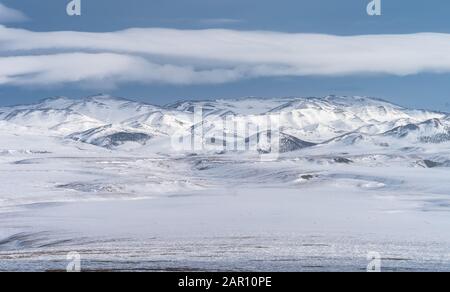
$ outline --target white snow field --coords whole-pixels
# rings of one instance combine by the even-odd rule
[[[372,252],[380,253],[383,271],[450,271],[450,119],[446,113],[407,109],[378,99],[359,97],[290,98],[225,100],[181,102],[162,107],[101,95],[79,100],[53,98],[31,105],[0,108],[0,271],[57,271],[66,269],[68,252],[78,252],[81,256],[81,269],[89,271],[366,271],[369,261],[366,256]],[[263,158],[273,149],[266,145],[240,148],[229,141],[249,141],[251,133],[238,125],[245,123],[256,128],[267,116],[279,119],[280,154],[270,159]],[[200,148],[180,149],[173,147],[174,136],[188,137],[201,125],[205,135],[226,148],[210,147],[213,140],[203,139]],[[221,124],[218,119],[232,120],[231,128]],[[199,124],[195,116],[201,106],[203,119]]]

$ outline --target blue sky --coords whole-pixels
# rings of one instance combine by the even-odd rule
[[[439,0],[420,1],[394,0],[382,0],[383,17],[369,17],[366,13],[366,6],[369,0],[348,0],[344,1],[324,0],[291,0],[287,1],[241,0],[130,0],[124,1],[82,0],[83,15],[79,17],[68,17],[65,12],[65,5],[70,1],[60,0],[0,0],[6,6],[22,12],[27,18],[3,23],[7,28],[21,28],[27,31],[39,32],[58,31],[110,32],[131,28],[169,28],[179,30],[225,29],[233,31],[259,31],[289,33],[310,33],[346,36],[389,34],[414,34],[422,32],[450,34],[450,2]],[[361,74],[356,70],[349,74],[279,74],[275,76],[264,74],[247,78],[233,78],[225,82],[148,82],[126,81],[114,86],[106,86],[100,81],[85,87],[75,82],[66,82],[46,84],[0,84],[0,105],[6,105],[31,102],[49,96],[63,95],[77,97],[103,92],[159,104],[163,104],[182,99],[197,99],[254,96],[270,97],[277,96],[318,96],[332,94],[378,96],[406,106],[450,111],[450,74],[448,70],[427,70],[405,74],[386,74],[378,72],[374,74]],[[41,54],[42,50],[32,49],[30,55]],[[190,59],[183,56],[182,64],[189,65]],[[181,43],[178,50],[184,50]],[[51,49],[46,48],[45,55]],[[158,62],[164,59],[158,56]]]

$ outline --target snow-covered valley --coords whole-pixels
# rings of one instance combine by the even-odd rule
[[[253,271],[366,270],[368,252],[381,253],[385,270],[450,270],[450,119],[447,113],[408,109],[381,100],[361,97],[288,98],[203,101],[185,101],[162,107],[100,95],[79,100],[60,98],[45,99],[37,104],[0,108],[0,270],[65,270],[66,254],[71,251],[80,252],[84,270],[249,270]],[[267,117],[277,116],[282,146],[274,159],[263,159],[267,148],[230,147],[229,138],[247,142],[251,134],[237,125],[244,124],[257,127]],[[197,127],[195,115],[197,108],[201,108],[203,134],[229,147],[209,147],[208,140],[203,140],[201,149],[173,149],[173,135],[189,136]],[[234,127],[228,128],[216,122],[218,118],[231,120]]]

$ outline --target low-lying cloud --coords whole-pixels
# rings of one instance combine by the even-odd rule
[[[8,7],[1,3],[0,4],[0,23],[18,22],[22,21],[27,20],[27,18],[22,12]]]
[[[396,35],[374,35],[340,36],[317,34],[299,34],[264,31],[242,31],[218,29],[202,30],[184,30],[151,28],[133,29],[103,33],[73,32],[68,31],[50,32],[37,32],[0,26],[0,85],[34,86],[39,85],[57,85],[63,83],[75,83],[85,86],[92,84],[110,86],[132,82],[145,83],[186,84],[217,84],[251,78],[283,76],[348,76],[366,74],[384,74],[402,76],[424,73],[450,73],[450,34],[427,33]]]

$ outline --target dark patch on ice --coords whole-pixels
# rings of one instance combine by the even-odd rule
[[[212,165],[211,165],[207,163],[211,163],[210,161],[206,160],[199,160],[195,162],[195,168],[200,171],[202,171],[212,169]]]
[[[0,240],[0,250],[6,249],[29,248],[36,247],[40,247],[42,243],[40,244],[49,234],[46,232],[41,232],[33,233],[21,232],[23,233],[18,233],[10,236],[4,239]]]
[[[63,240],[58,240],[51,242],[39,245],[38,248],[46,248],[50,247],[59,246],[64,244],[68,244],[74,242],[70,239],[67,239]]]
[[[392,257],[389,257],[381,259],[384,261],[411,261],[411,259],[405,258],[398,258]]]
[[[441,165],[441,163],[430,160],[425,160],[423,161],[426,167],[429,168],[433,168],[437,167]]]
[[[13,162],[12,163],[12,164],[19,165],[25,165],[38,164],[39,162],[35,159],[24,159],[26,160],[21,160]]]
[[[307,247],[330,247],[330,245],[326,244],[322,244],[318,243],[318,244],[311,243],[309,244],[303,244],[300,246]]]
[[[313,179],[317,177],[317,175],[301,175],[300,177],[305,180],[309,180]]]
[[[428,199],[430,200],[425,200],[426,206],[422,208],[422,211],[425,212],[432,212],[441,211],[450,212],[450,200],[444,199]]]
[[[349,159],[342,157],[335,157],[337,158],[333,158],[334,162],[344,164],[349,164],[353,163],[353,161]]]
[[[96,139],[92,142],[92,144],[104,147],[109,148],[117,147],[125,143],[130,142],[136,142],[142,145],[145,145],[147,141],[151,139],[152,137],[153,136],[147,134],[141,133],[119,132]]]

